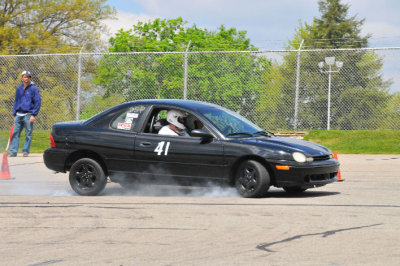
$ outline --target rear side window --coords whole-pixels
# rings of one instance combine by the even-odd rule
[[[138,120],[141,114],[145,109],[145,106],[132,106],[118,114],[111,122],[110,126],[114,129],[125,131],[130,131]]]

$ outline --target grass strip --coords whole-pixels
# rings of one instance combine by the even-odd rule
[[[400,130],[318,130],[312,130],[307,133],[304,139],[326,146],[334,152],[349,154],[400,154]],[[31,146],[31,153],[41,153],[50,146],[49,136],[50,134],[50,130],[33,130],[33,138]],[[10,131],[0,130],[0,148],[4,151],[6,147]],[[24,130],[21,134],[19,152],[22,152],[25,135]]]
[[[49,137],[51,130],[35,130],[34,128],[33,132],[33,136],[31,144],[30,153],[43,153],[43,151],[49,147],[50,147],[50,141]],[[5,130],[0,130],[0,148],[2,152],[4,152],[7,145],[8,140],[10,132]],[[21,134],[20,139],[19,152],[22,153],[22,149],[24,144],[25,136],[25,130],[23,130]]]
[[[308,132],[308,134],[303,139],[318,143],[329,148],[334,152],[349,154],[400,154],[400,130],[323,130],[313,130]]]

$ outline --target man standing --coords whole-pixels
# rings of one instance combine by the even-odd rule
[[[32,139],[33,124],[39,112],[41,104],[41,99],[38,88],[31,81],[31,73],[28,71],[23,71],[21,75],[22,77],[22,84],[16,88],[16,92],[14,105],[13,109],[14,123],[14,130],[12,136],[9,157],[16,157],[18,152],[20,139],[20,135],[24,127],[25,129],[25,140],[23,148],[23,156],[26,157],[29,155],[30,147]]]

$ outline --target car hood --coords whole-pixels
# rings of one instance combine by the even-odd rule
[[[316,143],[311,142],[288,137],[259,137],[261,138],[249,139],[243,139],[240,141],[244,144],[259,146],[263,146],[266,148],[279,148],[288,152],[294,152],[296,151],[304,153],[307,155],[317,156],[330,154],[331,152],[329,149],[323,146]]]

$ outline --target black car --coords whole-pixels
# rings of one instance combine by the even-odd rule
[[[239,193],[244,197],[260,197],[266,194],[270,186],[281,187],[288,192],[302,192],[309,188],[322,186],[337,180],[339,165],[338,161],[334,159],[330,150],[318,144],[292,138],[278,137],[262,129],[238,114],[218,105],[195,101],[181,100],[140,100],[117,105],[85,121],[62,122],[53,125],[50,137],[51,147],[44,152],[44,163],[48,168],[57,172],[70,171],[69,180],[74,191],[80,195],[97,195],[106,187],[107,177],[127,188],[138,179],[177,180],[181,185],[199,181],[223,182],[236,187]],[[180,121],[186,129],[187,134],[165,135],[157,134],[161,127],[170,127],[165,119],[172,113],[184,114],[184,119]]]

